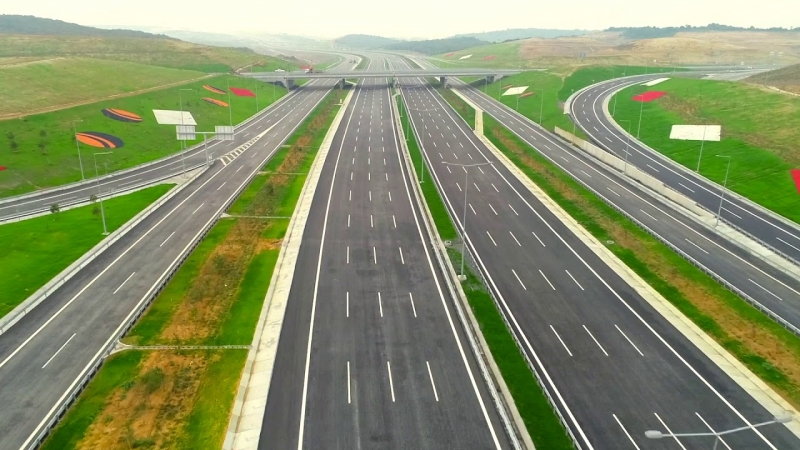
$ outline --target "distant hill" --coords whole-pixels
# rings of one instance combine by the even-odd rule
[[[564,36],[580,36],[591,32],[592,31],[580,30],[546,29],[530,28],[520,28],[518,29],[510,29],[487,32],[461,34],[452,36],[456,38],[463,37],[472,37],[480,40],[494,43],[531,38],[554,38]]]
[[[341,37],[335,40],[335,44],[346,47],[365,50],[372,49],[384,48],[393,44],[399,43],[404,41],[379,36],[359,34],[349,34]]]
[[[800,64],[796,64],[771,71],[758,74],[745,79],[745,81],[776,87],[780,89],[798,94],[800,94]]]
[[[58,20],[21,15],[5,15],[0,15],[0,33],[7,34],[46,35],[85,36],[113,37],[124,38],[158,38],[163,39],[168,37],[164,35],[159,35],[133,30],[108,30],[84,26]]]
[[[384,49],[391,50],[400,50],[411,51],[431,55],[458,51],[464,49],[477,46],[486,45],[487,42],[479,40],[473,37],[456,37],[451,38],[417,41],[403,41],[383,47]]]
[[[744,28],[713,23],[705,26],[658,27],[613,27],[606,30],[613,32],[621,32],[623,36],[629,39],[646,39],[666,37],[671,37],[681,32],[708,32],[731,31],[752,31],[783,32],[796,31],[796,29],[790,29],[778,27],[768,28],[756,28],[754,27]]]

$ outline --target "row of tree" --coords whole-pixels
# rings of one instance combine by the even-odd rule
[[[666,37],[670,37],[680,32],[703,32],[726,31],[757,31],[782,32],[799,31],[798,27],[790,28],[775,27],[769,28],[757,28],[752,26],[748,28],[731,26],[720,24],[712,23],[705,26],[696,26],[686,25],[678,27],[654,27],[650,26],[644,27],[613,27],[606,30],[613,32],[622,32],[623,36],[630,39],[645,39]]]

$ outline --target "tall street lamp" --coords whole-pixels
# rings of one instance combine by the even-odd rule
[[[194,91],[194,89],[186,88],[180,88],[179,91],[179,97],[181,120],[181,125],[183,129],[184,123],[184,115],[182,103],[182,91]],[[182,159],[181,157],[182,165],[182,175],[185,175],[186,170],[185,161],[186,152],[185,141],[181,140],[182,154]]]
[[[663,433],[657,430],[649,430],[645,432],[645,436],[650,439],[674,438],[683,437],[715,437],[713,450],[717,450],[718,444],[722,440],[722,436],[742,431],[751,430],[768,425],[780,423],[789,423],[792,419],[792,415],[788,412],[780,416],[776,416],[770,421],[745,426],[722,431],[714,431],[703,433]]]
[[[640,135],[641,126],[643,113],[644,99],[642,99],[640,107],[640,113],[639,122],[637,130],[637,139],[639,139]],[[645,66],[645,75],[649,74],[648,73],[648,68],[649,67]]]
[[[232,106],[231,97],[230,84],[230,80],[227,80],[228,101],[229,115],[229,124],[232,128]]]
[[[461,272],[459,276],[459,281],[465,281],[466,279],[464,272],[464,261],[466,250],[467,233],[466,222],[467,199],[468,187],[468,176],[470,167],[488,165],[492,165],[494,162],[488,162],[469,164],[462,164],[446,162],[442,162],[443,164],[448,165],[462,167],[465,172],[464,201],[464,205],[462,222],[463,236],[463,243],[461,263]]]
[[[540,98],[540,112],[539,123],[540,127],[542,125],[543,117],[543,106],[544,94],[544,90],[542,89],[538,89],[536,90],[540,92],[541,97]]]
[[[79,158],[79,162],[82,180],[85,180],[84,168],[83,167],[80,147],[75,124],[84,120],[80,119],[77,119],[72,121],[71,121],[73,128],[73,136],[75,140]]]
[[[109,233],[107,230],[106,220],[105,218],[103,200],[101,195],[99,179],[99,174],[97,164],[96,156],[101,155],[108,155],[114,152],[95,152],[93,154],[96,176],[97,196],[100,202],[102,222],[103,224],[103,235],[108,235]]]
[[[715,155],[718,157],[724,158],[728,158],[728,163],[725,176],[724,182],[723,189],[720,196],[720,203],[717,216],[716,215],[715,227],[718,225],[722,207],[725,192],[727,185],[728,178],[730,166],[732,158],[728,155]]]
[[[409,132],[408,127],[411,120],[410,111],[415,111],[420,113],[427,112],[435,111],[440,108],[426,109],[414,109],[406,106],[407,111],[406,130],[406,140]],[[425,162],[423,153],[420,147],[421,165],[421,171],[420,184],[424,183],[424,172]]]
[[[619,122],[628,122],[628,130],[627,137],[625,154],[624,163],[623,173],[626,174],[627,168],[627,164],[630,147],[630,136],[631,127],[632,125],[630,120],[621,119]]]

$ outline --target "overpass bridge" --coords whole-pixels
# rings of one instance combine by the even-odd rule
[[[436,77],[445,85],[447,77],[461,77],[465,76],[484,77],[492,82],[500,78],[522,72],[518,69],[466,68],[459,69],[420,69],[386,70],[333,71],[316,71],[309,73],[301,71],[283,72],[261,72],[239,73],[240,76],[271,82],[279,82],[288,88],[293,87],[296,79],[340,79],[342,87],[347,79],[382,78],[391,78],[395,81],[401,78],[428,77]]]

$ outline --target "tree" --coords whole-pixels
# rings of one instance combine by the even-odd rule
[[[9,140],[13,141],[15,138],[15,136],[13,132],[7,132],[6,136]]]
[[[89,198],[89,201],[92,203],[96,202],[98,199],[98,198],[95,194],[91,194]]]
[[[46,155],[47,153],[46,151],[47,143],[45,140],[41,140],[40,142],[39,140],[38,146],[40,150],[41,154]]]
[[[16,153],[18,151],[19,145],[15,140],[11,140],[13,141],[10,141],[9,145],[12,151]]]
[[[40,134],[39,132],[40,137],[44,138],[47,137],[47,133],[46,130],[40,130]]]
[[[99,215],[100,215],[101,211],[99,206],[95,205],[94,205],[92,209],[92,214],[96,216]]]
[[[55,203],[50,206],[50,211],[52,214],[56,214],[60,212],[60,208],[58,204],[56,203]]]

